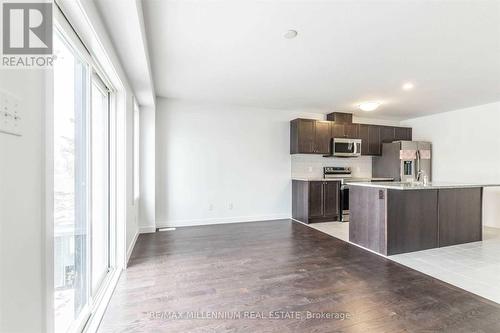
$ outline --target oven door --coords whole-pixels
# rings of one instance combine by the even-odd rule
[[[361,139],[352,139],[334,138],[333,143],[333,155],[340,157],[353,157],[361,155]]]

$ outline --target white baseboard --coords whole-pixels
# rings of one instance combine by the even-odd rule
[[[139,235],[139,230],[137,230],[132,241],[127,250],[126,264],[125,266],[127,267],[129,261],[137,240]]]
[[[264,221],[286,219],[290,219],[290,216],[287,214],[274,214],[276,215],[252,216],[226,217],[222,218],[191,219],[179,220],[161,221],[157,221],[156,227],[159,228],[174,227],[197,226],[208,225],[223,224],[234,223],[251,222]]]
[[[157,226],[139,226],[138,231],[139,229],[139,234],[149,233],[153,233],[157,231],[156,230]]]

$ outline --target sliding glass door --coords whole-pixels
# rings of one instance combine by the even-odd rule
[[[64,332],[81,328],[89,317],[112,268],[111,248],[114,240],[110,220],[110,95],[108,87],[94,69],[90,57],[84,55],[74,39],[69,38],[62,32],[58,31],[54,36],[54,47],[57,58],[54,64],[54,117],[53,121],[54,141],[53,151],[54,173],[54,277],[55,332]]]
[[[87,289],[88,281],[88,231],[86,178],[87,180],[87,91],[89,66],[80,59],[69,45],[60,35],[56,34],[54,38],[54,46],[58,61],[54,68],[54,204],[54,282],[55,326],[56,332],[66,332],[78,318],[85,315],[84,309],[88,302],[88,293]]]

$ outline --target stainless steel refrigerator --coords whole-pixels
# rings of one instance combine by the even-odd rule
[[[432,179],[432,145],[430,142],[412,141],[396,141],[391,143],[383,143],[382,148],[382,155],[373,158],[372,163],[372,169],[373,177],[384,177],[392,178],[396,181],[406,181],[418,180],[422,181],[425,175],[430,183]]]

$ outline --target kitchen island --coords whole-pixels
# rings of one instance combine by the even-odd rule
[[[483,187],[496,185],[433,183],[429,185],[391,182],[366,183],[349,183],[350,193],[350,210],[349,241],[356,244],[384,255],[391,255],[465,243],[482,240],[482,205]]]

